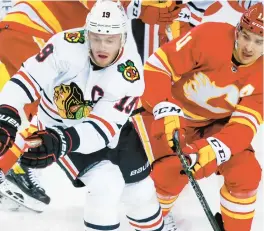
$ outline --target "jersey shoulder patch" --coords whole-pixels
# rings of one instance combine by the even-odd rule
[[[79,43],[84,44],[85,40],[85,32],[84,30],[80,30],[78,31],[72,31],[64,32],[64,40],[65,40],[70,43]]]
[[[82,31],[82,28],[75,28],[73,29],[61,32],[53,36],[54,38],[50,41],[54,46],[54,56],[57,61],[58,65],[59,64],[67,69],[67,71],[71,70],[76,73],[83,68],[88,59],[89,55],[89,50],[87,42],[84,35],[83,40],[82,42],[77,42],[78,39],[81,39],[82,35],[80,33],[80,38],[76,39],[76,42],[71,42],[67,41],[65,37],[67,33],[74,33]],[[75,39],[72,36],[72,41]]]
[[[118,64],[117,67],[117,71],[121,73],[123,78],[127,81],[131,82],[132,83],[140,79],[140,75],[138,70],[136,66],[133,61],[129,60],[128,60],[123,63]]]

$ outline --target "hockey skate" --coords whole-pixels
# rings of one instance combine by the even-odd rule
[[[191,224],[184,219],[182,219],[176,222],[172,213],[170,211],[164,218],[164,231],[190,231],[192,228]]]
[[[9,198],[4,196],[0,194],[0,210],[7,211],[17,211],[20,207],[20,205],[14,201],[10,199]],[[0,185],[5,181],[5,177],[4,173],[0,170]]]
[[[181,230],[178,226],[177,228],[178,225],[177,225],[173,215],[170,211],[164,218],[164,231],[186,231],[182,229]]]
[[[5,178],[6,178],[0,185],[0,194],[3,198],[2,199],[6,198],[10,199],[15,202],[20,206],[35,212],[39,213],[44,211],[47,206],[50,202],[50,197],[46,194],[44,189],[40,186],[35,174],[34,170],[25,167],[21,167],[18,163],[8,173]]]

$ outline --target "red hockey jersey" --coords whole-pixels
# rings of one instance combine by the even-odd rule
[[[239,152],[248,147],[259,126],[262,122],[263,110],[263,57],[261,57],[253,63],[249,65],[237,65],[233,62],[235,39],[235,28],[229,24],[223,23],[205,23],[193,29],[185,35],[164,45],[155,52],[149,59],[145,65],[145,75],[146,87],[145,92],[142,98],[142,102],[145,108],[150,111],[157,103],[168,100],[181,106],[185,115],[187,126],[198,127],[208,125],[214,121],[221,118],[230,117],[229,123],[215,136],[228,145],[234,154]]]

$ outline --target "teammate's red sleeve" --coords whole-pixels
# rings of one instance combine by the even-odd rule
[[[200,47],[202,50],[203,44],[202,42],[199,47],[196,45],[201,36],[200,37],[201,32],[199,31],[204,28],[194,29],[182,36],[162,46],[152,55],[149,58],[144,66],[145,91],[142,97],[142,104],[147,110],[153,107],[160,102],[164,101],[168,101],[176,104],[180,107],[180,103],[175,100],[171,95],[171,91],[172,85],[178,81],[181,77],[181,75],[189,72],[198,66],[201,62]]]

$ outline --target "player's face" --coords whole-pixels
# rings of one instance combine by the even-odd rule
[[[121,36],[120,34],[112,35],[106,35],[89,32],[89,39],[91,51],[93,58],[97,65],[101,67],[105,67],[112,63],[118,54],[121,46]]]
[[[259,35],[253,33],[245,29],[243,29],[238,33],[237,46],[237,55],[239,60],[237,60],[243,64],[249,64],[257,60],[263,53],[263,37]]]

